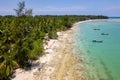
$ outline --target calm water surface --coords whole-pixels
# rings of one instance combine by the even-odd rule
[[[79,56],[77,57],[84,60],[84,65],[86,69],[86,74],[88,74],[90,78],[90,80],[120,80],[120,19],[109,19],[107,20],[95,20],[82,23],[81,22],[78,26],[78,29],[75,35],[76,56],[77,55]],[[93,40],[95,41],[97,42],[93,42]]]

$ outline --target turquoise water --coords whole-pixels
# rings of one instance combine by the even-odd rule
[[[84,66],[86,69],[86,73],[89,78],[89,80],[120,80],[120,19],[109,19],[107,20],[96,20],[85,22],[79,24],[78,27],[77,31],[75,35],[76,51],[77,56],[78,54],[78,58],[82,60],[82,63],[84,60]],[[93,40],[99,41],[97,42],[93,42]],[[101,35],[103,33],[106,35]]]

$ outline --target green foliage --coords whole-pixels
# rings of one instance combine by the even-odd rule
[[[58,36],[56,31],[54,29],[52,32],[51,30],[48,34],[48,37],[51,39],[57,39]]]
[[[68,29],[72,27],[72,24],[78,21],[83,21],[81,20],[100,18],[98,19],[104,18],[108,18],[105,16],[74,16],[76,15],[70,16],[35,16],[33,17],[31,16],[32,10],[27,10],[25,13],[25,3],[23,2],[18,4],[18,9],[15,9],[16,12],[18,16],[22,16],[20,17],[10,16],[0,17],[0,78],[1,80],[6,79],[12,74],[13,70],[17,67],[25,68],[26,67],[31,63],[29,62],[36,59],[40,56],[44,54],[44,49],[43,45],[44,39],[46,36],[51,39],[55,39],[59,36],[57,36],[57,31],[67,30]],[[22,14],[27,14],[27,16],[25,15]]]
[[[31,52],[30,54],[29,52],[29,58],[32,60],[36,60],[38,57],[39,56],[43,55],[44,53],[43,43],[41,39],[39,39],[33,42],[33,46],[34,46]]]
[[[24,44],[20,45],[22,43],[20,42],[19,41],[17,46],[16,44],[15,53],[15,60],[19,63],[20,67],[23,67],[24,68],[28,66],[28,61],[29,59],[28,54],[30,51],[28,47],[25,42],[21,42]]]
[[[64,26],[68,29],[72,27],[72,24],[69,18],[70,17],[66,15],[66,16],[63,17],[63,22]]]
[[[3,56],[2,55],[0,59],[2,59],[2,62],[0,62],[0,79],[3,79],[1,80],[6,79],[8,80],[9,75],[13,73],[13,69],[16,67],[19,67],[19,64],[14,60],[13,59],[13,55],[9,55],[9,53],[7,56],[7,54]]]

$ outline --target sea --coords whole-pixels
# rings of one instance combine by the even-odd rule
[[[80,64],[83,63],[82,65],[85,69],[85,71],[83,75],[88,75],[86,76],[90,78],[87,80],[120,80],[120,18],[112,18],[108,19],[92,20],[91,20],[83,22],[78,24],[76,33],[75,34],[75,56],[76,54],[78,59],[79,57],[80,63]]]

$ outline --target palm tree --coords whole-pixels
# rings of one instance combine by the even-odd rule
[[[13,56],[7,55],[7,54],[0,57],[0,58],[2,61],[0,64],[0,79],[4,80],[2,79],[9,79],[7,78],[11,75],[9,74],[12,74],[14,69],[15,68],[19,67],[18,63],[14,60],[13,61]]]

